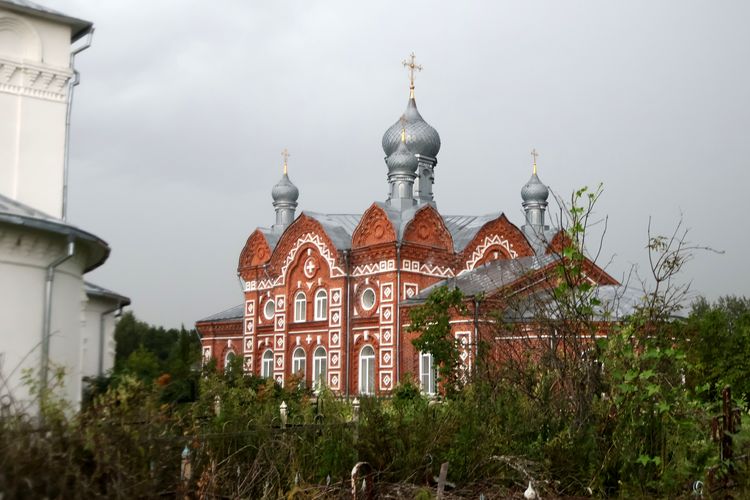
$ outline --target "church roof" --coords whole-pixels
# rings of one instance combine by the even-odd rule
[[[361,214],[327,214],[309,211],[304,211],[303,213],[319,222],[338,250],[351,249],[352,236],[363,215]],[[441,215],[446,226],[452,237],[456,253],[463,251],[485,224],[500,217],[503,212],[496,212],[488,214],[475,216],[467,215]],[[385,211],[394,227],[399,240],[402,240],[407,225],[422,206],[417,206],[403,210],[396,209],[383,202],[374,202]],[[270,247],[274,249],[281,235],[268,228],[259,228],[266,238]],[[550,230],[550,236],[555,234],[557,230]]]
[[[362,216],[361,214],[327,214],[305,211],[303,213],[319,222],[336,247],[341,250],[351,248],[352,235],[358,224]]]
[[[71,41],[76,41],[90,31],[94,27],[91,22],[72,17],[29,0],[0,0],[0,7],[4,7],[10,10],[43,18],[65,24],[71,27]]]
[[[488,295],[510,285],[528,273],[544,268],[555,261],[557,257],[552,254],[537,256],[495,260],[454,277],[443,280],[423,289],[418,295],[402,303],[406,305],[416,305],[424,302],[434,289],[445,286],[452,288],[459,288],[464,296],[471,297],[482,294]]]
[[[105,288],[87,281],[84,281],[84,289],[87,296],[100,297],[118,302],[122,306],[130,305],[131,299],[127,297]]]
[[[243,303],[238,305],[230,308],[215,314],[208,316],[197,321],[198,323],[203,322],[215,322],[222,321],[241,320],[244,315],[244,307]]]
[[[109,256],[110,248],[105,241],[94,235],[65,222],[17,201],[0,194],[0,223],[4,223],[56,234],[80,240],[86,244],[89,250],[88,261],[84,272],[88,272],[104,263]]]
[[[643,291],[620,285],[599,285],[592,290],[591,299],[598,299],[599,304],[593,306],[593,319],[604,321],[620,320],[635,313],[637,309],[643,302],[644,295]],[[525,297],[511,308],[505,309],[504,314],[506,321],[522,322],[541,317],[548,319],[557,319],[561,317],[559,309],[555,302],[553,289],[543,289],[532,295]]]

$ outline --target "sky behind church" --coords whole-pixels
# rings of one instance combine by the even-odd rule
[[[445,214],[481,214],[502,211],[517,225],[524,223],[519,190],[531,175],[530,149],[537,148],[540,179],[566,199],[575,188],[603,183],[605,191],[597,208],[597,218],[609,217],[600,264],[619,279],[636,263],[646,275],[648,217],[655,232],[669,233],[682,217],[691,242],[716,248],[726,253],[699,252],[683,274],[695,293],[714,298],[726,294],[750,295],[745,253],[750,246],[745,196],[750,179],[750,39],[748,2],[649,1],[399,2],[242,2],[46,0],[46,6],[95,22],[93,46],[77,57],[82,82],[76,90],[72,128],[69,221],[106,239],[113,249],[109,262],[87,278],[131,297],[137,317],[164,326],[192,325],[195,320],[242,302],[236,270],[239,253],[253,228],[273,224],[270,191],[281,175],[281,150],[289,148],[289,176],[300,189],[299,210],[356,214],[387,195],[386,169],[380,144],[382,133],[405,111],[409,83],[401,62],[413,50],[424,70],[416,76],[416,100],[423,118],[439,131],[442,141],[434,191],[439,210]]]

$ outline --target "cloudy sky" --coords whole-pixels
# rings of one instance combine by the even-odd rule
[[[696,292],[714,298],[724,294],[750,295],[746,253],[750,245],[745,196],[750,178],[750,39],[748,2],[663,1],[369,2],[124,1],[47,0],[45,5],[96,23],[93,45],[75,62],[83,77],[75,95],[71,148],[70,221],[105,238],[113,248],[111,259],[88,279],[130,296],[137,317],[168,327],[184,324],[242,302],[235,270],[239,253],[253,228],[273,223],[270,189],[280,176],[282,148],[290,149],[290,177],[300,189],[300,210],[357,214],[386,196],[386,169],[380,144],[382,133],[402,114],[408,98],[408,80],[400,62],[413,50],[424,69],[417,77],[416,97],[422,116],[440,132],[442,142],[434,189],[439,209],[445,214],[480,214],[503,210],[519,226],[523,221],[519,191],[530,175],[530,149],[538,149],[540,178],[565,198],[577,187],[605,185],[596,216],[609,218],[601,263],[618,279],[635,264],[645,273],[648,217],[655,232],[668,233],[683,217],[689,240],[726,253],[699,252],[683,274]]]

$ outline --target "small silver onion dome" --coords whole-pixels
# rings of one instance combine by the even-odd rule
[[[521,190],[521,197],[524,202],[546,202],[549,195],[549,190],[540,180],[534,171],[529,181],[525,184]]]
[[[296,202],[299,196],[299,190],[290,180],[287,173],[284,173],[279,181],[272,189],[272,197],[275,202]]]
[[[407,174],[414,175],[418,167],[418,160],[406,145],[405,143],[400,140],[394,152],[388,156],[385,160],[389,170],[389,174]]]
[[[405,121],[405,127],[408,147],[412,153],[435,158],[439,152],[441,144],[439,134],[434,128],[424,121],[417,109],[415,100],[411,96],[406,110],[402,117]],[[384,133],[382,141],[382,147],[387,157],[396,151],[401,141],[402,124],[400,120],[395,123]]]

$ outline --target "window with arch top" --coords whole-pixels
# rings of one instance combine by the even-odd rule
[[[306,297],[304,292],[300,291],[295,295],[294,302],[294,322],[302,322],[306,321]]]
[[[314,320],[323,320],[327,319],[327,309],[328,303],[326,290],[321,289],[316,292],[314,302]]]
[[[419,356],[420,362],[420,366],[419,370],[420,376],[420,387],[423,393],[430,395],[434,395],[436,392],[436,371],[432,354],[428,352],[421,352]]]
[[[261,372],[261,376],[265,378],[271,378],[273,373],[273,354],[272,350],[268,349],[264,353],[262,357]]]
[[[375,393],[375,354],[374,350],[370,345],[365,345],[360,352],[359,361],[359,393],[363,395],[371,395]]]
[[[325,348],[320,345],[313,353],[313,387],[317,392],[324,386],[325,386],[327,374],[327,354]]]
[[[301,347],[299,347],[294,350],[292,358],[292,375],[300,377],[300,386],[305,386],[306,370],[306,355],[304,349]]]

